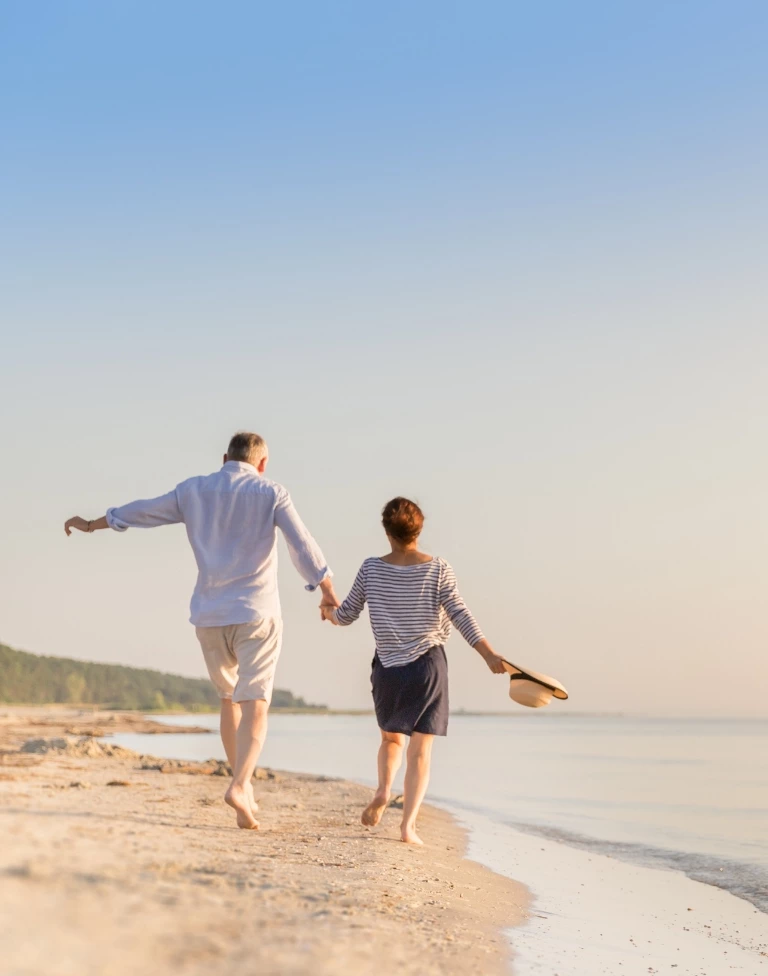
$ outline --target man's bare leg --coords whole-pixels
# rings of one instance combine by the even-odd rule
[[[392,733],[381,730],[382,741],[378,753],[378,787],[373,799],[363,812],[361,818],[362,823],[367,826],[374,826],[378,824],[390,799],[393,781],[402,761],[405,736],[400,733]]]
[[[258,829],[258,823],[254,818],[251,806],[251,782],[266,735],[268,706],[264,699],[253,701],[240,702],[241,718],[236,733],[236,751],[232,781],[225,795],[225,801],[236,810],[238,826],[244,829]]]
[[[234,702],[230,699],[221,699],[220,722],[220,732],[228,762],[234,772],[236,762],[236,744],[237,730],[240,724],[242,713],[240,704]],[[253,786],[252,781],[248,784],[251,800],[251,807],[254,814],[258,811],[258,803],[253,794]]]
[[[423,843],[416,833],[416,821],[429,781],[431,752],[434,736],[413,732],[407,751],[407,765],[404,783],[403,819],[401,825],[401,840],[407,843],[422,845]]]

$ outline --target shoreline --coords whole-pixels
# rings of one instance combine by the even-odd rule
[[[768,971],[768,917],[734,895],[699,880],[692,880],[674,866],[646,866],[549,835],[526,832],[478,809],[437,797],[425,809],[425,825],[438,831],[424,836],[438,845],[425,850],[427,861],[414,861],[406,854],[401,876],[386,876],[403,847],[397,840],[397,812],[386,811],[384,828],[370,833],[359,826],[359,811],[370,795],[370,785],[319,774],[329,768],[339,776],[350,775],[344,764],[327,763],[317,753],[309,767],[315,775],[295,771],[306,767],[294,764],[276,780],[261,779],[256,788],[272,794],[270,816],[286,817],[277,807],[287,791],[314,792],[325,812],[316,849],[338,842],[336,862],[323,865],[348,878],[341,855],[349,855],[354,834],[367,836],[377,857],[367,863],[369,890],[359,889],[348,911],[370,915],[369,895],[374,886],[385,909],[374,912],[377,920],[364,934],[368,941],[393,914],[400,925],[396,937],[410,938],[416,926],[420,972],[457,972],[507,973],[511,955],[515,976],[647,976],[673,969],[682,976],[751,976]],[[466,858],[459,865],[484,864],[494,880],[471,883],[467,892],[478,904],[491,890],[497,900],[500,877],[529,900],[507,895],[522,909],[515,914],[516,929],[496,914],[498,903],[482,905],[480,941],[452,929],[453,909],[436,890],[425,901],[418,883],[392,913],[401,889],[414,880],[407,867],[426,865],[443,844]],[[61,756],[70,762],[91,757],[85,769],[94,770],[110,755],[120,758],[122,743],[139,752],[129,753],[135,768],[164,773],[161,780],[179,783],[204,780],[217,784],[209,794],[201,794],[200,805],[210,805],[221,829],[220,803],[227,766],[221,759],[199,762],[192,759],[149,759],[154,743],[163,754],[204,757],[209,746],[197,746],[185,735],[175,742],[118,734],[117,741],[90,736],[74,741]],[[313,839],[314,824],[305,824],[305,797],[295,794],[299,807],[287,806],[293,829],[307,828],[290,849],[270,854],[277,862],[288,857],[295,884],[294,893],[302,891],[306,877],[295,858]],[[9,714],[0,710],[0,809],[2,813],[4,771],[2,745],[8,746]],[[21,762],[56,759],[57,747],[45,754],[36,743],[33,750],[16,755]],[[44,717],[54,730],[73,718],[60,710]],[[427,870],[420,884],[438,884],[446,865],[442,863],[439,871]],[[371,962],[354,955],[354,972],[378,972]],[[164,731],[189,732],[191,727],[147,720]],[[441,839],[440,813],[454,833],[452,842]],[[330,836],[342,817],[348,836],[340,840]],[[39,731],[42,711],[37,708],[26,731]],[[276,974],[299,972],[285,956]],[[272,842],[265,802],[262,841]],[[434,957],[441,940],[458,954]],[[472,902],[461,900],[459,917],[471,918]],[[338,959],[334,976],[344,972],[353,955]],[[126,731],[135,731],[136,714],[128,713]],[[346,953],[357,934],[347,931]],[[152,783],[136,784],[131,773],[130,785],[147,789]],[[277,767],[289,758],[284,754],[272,761]],[[191,821],[182,827],[200,830],[203,826]],[[391,841],[390,850],[379,858],[385,841]],[[317,959],[311,972],[325,973]],[[329,802],[337,789],[347,796]],[[396,963],[401,970],[409,964],[404,958]],[[244,834],[225,824],[231,835]],[[304,925],[316,925],[317,913]],[[23,745],[17,735],[14,751]],[[0,878],[7,872],[0,860]]]
[[[0,749],[14,748],[26,740],[36,737],[44,738],[59,737],[86,737],[101,738],[120,733],[162,734],[210,734],[211,728],[192,724],[177,726],[145,717],[150,713],[135,711],[114,711],[97,708],[62,705],[57,704],[48,706],[22,705],[0,705]],[[192,720],[194,716],[187,714],[184,716]]]
[[[6,711],[31,712],[44,710],[67,712],[84,717],[96,714],[102,716],[115,716],[117,721],[132,716],[140,717],[153,716],[164,718],[193,719],[197,716],[219,715],[218,708],[200,708],[190,711],[180,708],[150,709],[137,709],[113,708],[99,704],[65,703],[36,704],[32,703],[0,703],[0,709]],[[271,705],[270,714],[320,716],[371,716],[375,714],[373,708],[332,708],[320,705],[301,707],[287,706],[283,707]],[[478,711],[464,709],[450,710],[451,718],[489,718],[530,719],[530,715],[525,711],[497,710]],[[567,711],[547,714],[546,720],[577,717],[612,718],[626,717],[620,712],[602,712],[598,713]],[[180,726],[176,731],[201,731]],[[138,731],[133,728],[116,731]]]
[[[46,972],[49,976],[177,972],[216,976],[244,963],[269,974],[380,973],[382,958],[403,974],[508,973],[511,953],[504,931],[527,918],[528,893],[521,885],[465,857],[468,835],[447,812],[426,805],[420,825],[427,847],[415,848],[399,843],[396,811],[387,811],[382,827],[370,831],[358,822],[371,790],[336,778],[261,770],[255,787],[261,803],[261,831],[238,831],[222,797],[225,783],[216,764],[151,761],[94,735],[60,736],[56,726],[72,718],[38,709],[23,716],[0,712],[0,824],[9,842],[0,854],[0,931],[4,960],[10,972]],[[29,739],[46,740],[46,744],[23,748]]]
[[[431,801],[470,828],[470,857],[527,885],[536,900],[528,925],[512,934],[516,950],[515,972],[520,976],[536,973],[566,976],[591,976],[621,972],[642,976],[671,967],[691,976],[767,972],[768,917],[752,911],[751,905],[723,891],[717,901],[701,876],[689,880],[673,856],[664,864],[643,864],[601,848],[601,843],[573,845],[568,836],[551,830],[525,832],[495,813],[433,792]],[[287,768],[320,771],[326,768],[320,755],[295,756],[296,762]],[[371,780],[353,775],[361,767],[337,762],[332,772],[369,785]],[[188,754],[183,738],[163,744],[166,755],[195,755],[194,747]],[[150,749],[150,739],[127,737],[123,742],[132,748]],[[626,944],[615,942],[611,930],[626,930]],[[289,758],[291,749],[273,757],[281,765]],[[616,920],[616,906],[623,902],[627,908]],[[527,854],[522,860],[514,860],[515,852]],[[664,904],[663,919],[656,908]]]
[[[470,833],[469,857],[522,881],[531,890],[533,903],[528,924],[514,933],[517,976],[618,976],[643,976],[674,971],[681,976],[747,976],[768,975],[768,917],[749,902],[715,886],[689,878],[680,871],[639,865],[518,830],[479,814],[442,803]]]

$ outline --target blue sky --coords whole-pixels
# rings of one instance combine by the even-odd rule
[[[679,707],[650,675],[657,665],[697,680],[684,708],[693,711],[765,710],[756,686],[765,682],[766,403],[766,124],[768,10],[762,2],[289,4],[0,3],[0,309],[3,337],[0,432],[6,463],[0,498],[9,517],[2,532],[0,639],[34,650],[202,673],[201,661],[185,616],[193,569],[177,530],[66,541],[59,524],[74,511],[87,516],[214,467],[232,430],[254,427],[271,441],[273,476],[287,484],[345,586],[363,557],[382,548],[376,514],[388,496],[405,491],[421,499],[429,517],[425,544],[453,561],[467,598],[498,649],[575,686],[574,707],[654,711]],[[312,608],[286,567],[283,586],[288,628],[280,681],[307,695],[339,705],[365,705],[370,637],[364,625],[344,636],[317,629]],[[456,705],[496,708],[499,693],[456,638],[451,646]],[[724,656],[755,677],[755,691],[723,696],[717,680]]]

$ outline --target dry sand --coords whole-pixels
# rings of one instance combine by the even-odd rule
[[[407,847],[397,840],[398,810],[388,810],[379,829],[362,828],[358,817],[371,791],[345,781],[262,771],[256,786],[262,829],[257,832],[238,831],[222,797],[226,783],[221,764],[163,763],[109,745],[109,740],[71,735],[103,724],[104,716],[74,716],[64,710],[14,709],[0,715],[0,969],[5,976],[125,976],[136,974],[231,974],[237,966],[246,974],[434,974],[500,974],[509,971],[509,947],[501,929],[518,924],[526,917],[527,893],[523,887],[464,858],[465,834],[446,813],[426,807],[419,826],[426,848]],[[116,731],[136,718],[121,715],[110,725]]]

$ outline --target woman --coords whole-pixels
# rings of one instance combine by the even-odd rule
[[[453,568],[444,560],[421,552],[417,545],[425,517],[417,504],[400,496],[389,501],[382,511],[382,523],[392,550],[387,555],[364,560],[349,594],[338,609],[326,605],[320,606],[323,618],[343,627],[356,621],[367,602],[376,645],[372,668],[372,692],[382,739],[378,755],[378,787],[374,797],[362,814],[362,823],[370,827],[378,824],[390,799],[393,780],[400,765],[406,736],[410,737],[407,753],[401,838],[406,843],[423,844],[416,831],[416,821],[429,781],[431,749],[435,735],[446,736],[449,710],[447,662],[443,646],[449,636],[451,622],[484,659],[491,672],[503,674],[503,659],[491,648],[459,594]]]

